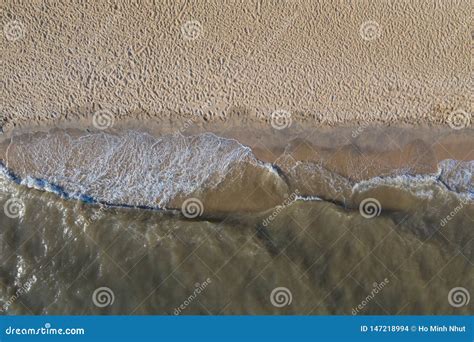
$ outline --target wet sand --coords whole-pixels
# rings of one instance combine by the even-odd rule
[[[268,124],[248,124],[235,120],[231,124],[218,122],[208,122],[199,115],[187,120],[181,119],[171,120],[165,125],[151,121],[145,122],[138,120],[126,120],[114,122],[113,126],[100,130],[95,127],[92,120],[87,120],[69,124],[43,125],[32,128],[18,128],[0,135],[0,159],[5,159],[5,151],[12,137],[27,136],[33,133],[46,133],[64,130],[73,135],[77,136],[103,132],[113,134],[129,131],[145,132],[157,138],[169,135],[191,136],[208,132],[229,139],[234,139],[246,146],[250,147],[260,160],[273,164],[286,153],[296,160],[320,162],[327,159],[336,172],[348,167],[351,159],[363,155],[367,160],[378,159],[377,164],[385,164],[388,171],[410,167],[417,171],[417,164],[421,170],[431,170],[442,159],[451,159],[467,161],[474,159],[474,153],[472,149],[473,130],[469,128],[457,130],[444,126],[425,127],[401,126],[348,126],[308,128],[301,125],[294,125],[279,131]],[[376,169],[370,169],[370,177],[381,173]],[[346,170],[346,176],[358,177],[354,169],[352,176],[350,170]],[[362,162],[352,164],[365,164]]]
[[[225,2],[145,1],[139,5],[116,1],[86,1],[80,3],[8,2],[1,4],[0,119],[0,308],[2,314],[306,314],[473,314],[473,233],[474,135],[472,124],[470,1],[277,1]],[[98,302],[97,291],[105,289],[105,303]],[[284,295],[275,303],[275,290]]]
[[[163,208],[179,208],[188,197],[197,197],[202,200],[208,212],[257,212],[275,207],[296,190],[300,196],[311,196],[338,203],[346,207],[357,207],[364,196],[354,196],[354,187],[369,190],[371,182],[419,183],[418,177],[439,177],[438,181],[452,191],[469,194],[472,190],[472,159],[474,135],[471,129],[463,130],[367,127],[362,133],[356,129],[340,128],[301,131],[291,128],[279,131],[259,130],[237,126],[224,131],[222,125],[215,125],[213,130],[202,132],[201,127],[197,125],[188,129],[161,130],[124,130],[113,128],[105,130],[83,129],[54,129],[42,132],[6,135],[0,143],[0,160],[7,169],[22,180],[29,178],[45,180],[69,193],[78,192],[76,196],[91,196],[102,203]],[[408,209],[410,201],[378,193],[377,197],[387,209]],[[396,177],[412,177],[405,181]],[[258,187],[264,191],[255,192]]]

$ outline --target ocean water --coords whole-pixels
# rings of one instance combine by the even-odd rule
[[[395,169],[369,177],[347,176],[323,163],[296,158],[290,153],[284,153],[273,162],[260,160],[251,147],[213,133],[190,135],[172,134],[159,137],[137,131],[80,133],[60,130],[48,133],[24,134],[13,138],[4,150],[0,174],[0,308],[3,314],[390,314],[472,314],[474,219],[473,161],[446,159],[438,161],[436,171],[419,174],[408,168]]]

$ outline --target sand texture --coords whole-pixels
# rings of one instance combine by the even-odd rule
[[[462,111],[470,121],[472,82],[469,76],[471,63],[470,1],[431,0],[389,1],[151,1],[129,4],[119,1],[7,1],[0,3],[2,24],[0,78],[0,117],[4,131],[21,126],[88,120],[95,111],[106,109],[113,113],[117,122],[121,117],[148,118],[162,123],[179,116],[185,117],[197,111],[206,115],[207,120],[227,121],[233,118],[251,123],[268,121],[272,112],[282,110],[289,112],[293,121],[316,126],[349,123],[445,124],[452,111]]]
[[[4,0],[0,4],[0,313],[7,315],[209,315],[329,315],[473,315],[474,286],[474,128],[472,124],[472,0],[290,0],[216,1]],[[100,299],[105,288],[110,299],[104,304]],[[288,300],[277,300],[283,292]]]

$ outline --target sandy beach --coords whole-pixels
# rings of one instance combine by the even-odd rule
[[[259,1],[205,1],[192,3],[183,1],[144,1],[134,5],[110,1],[85,1],[77,4],[7,1],[1,5],[3,28],[1,70],[1,113],[4,131],[19,126],[68,123],[75,125],[81,120],[90,125],[93,113],[99,110],[109,110],[117,121],[126,117],[166,124],[180,117],[186,118],[197,112],[206,114],[207,120],[228,121],[232,119],[251,123],[269,122],[274,111],[288,111],[293,121],[302,123],[307,127],[345,124],[406,124],[445,125],[454,111],[460,111],[464,127],[472,109],[472,82],[470,78],[471,42],[469,1],[356,1]]]
[[[7,0],[0,5],[2,24],[0,70],[0,217],[0,313],[10,315],[185,315],[473,315],[471,296],[474,292],[474,131],[472,127],[472,59],[471,4],[468,0],[334,1],[287,0],[273,1],[106,1],[56,2]]]

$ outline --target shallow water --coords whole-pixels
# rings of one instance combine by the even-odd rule
[[[397,169],[372,177],[351,177],[331,169],[329,164],[297,160],[290,154],[284,154],[273,164],[258,159],[252,149],[239,142],[208,133],[188,137],[180,135],[156,137],[139,132],[75,134],[61,132],[15,137],[6,152],[0,176],[0,252],[0,303],[5,314],[366,314],[472,314],[472,301],[459,307],[453,306],[449,293],[454,288],[461,287],[472,293],[474,278],[472,161],[441,160],[433,173],[416,174],[405,169]],[[97,294],[101,287],[107,287],[101,298]]]

